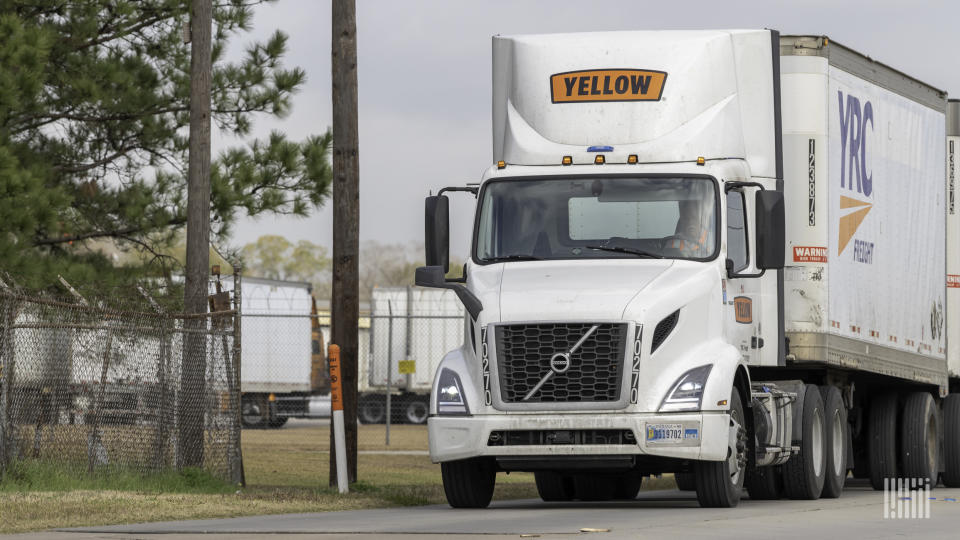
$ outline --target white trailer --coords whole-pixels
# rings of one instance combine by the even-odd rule
[[[361,328],[360,342],[368,346],[360,354],[358,418],[365,423],[383,423],[386,419],[386,395],[391,395],[391,421],[415,424],[427,423],[429,395],[435,373],[445,352],[464,343],[464,311],[462,305],[452,291],[414,287],[388,287],[372,289],[368,332],[365,336]]]
[[[316,399],[321,390],[316,376],[310,377],[313,372],[324,369],[322,345],[312,343],[316,339],[311,322],[313,300],[310,283],[249,277],[243,277],[241,293],[241,366],[242,420],[246,427],[281,427],[289,418],[323,416],[329,416],[329,400]]]
[[[720,30],[499,36],[493,39],[493,163],[476,187],[446,188],[426,199],[427,265],[417,271],[417,285],[453,290],[466,307],[466,340],[444,356],[436,373],[429,410],[430,457],[442,465],[447,500],[456,508],[488,505],[498,471],[534,471],[543,500],[633,498],[644,475],[671,472],[708,507],[735,507],[745,486],[753,499],[840,497],[849,469],[881,490],[886,480],[903,477],[960,487],[960,352],[955,348],[960,324],[953,288],[960,286],[954,194],[957,103],[947,103],[946,93],[821,36],[781,36],[776,31]],[[472,251],[462,280],[448,281],[448,191],[470,191],[478,200]]]

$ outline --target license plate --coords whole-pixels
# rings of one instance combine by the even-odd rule
[[[684,440],[684,430],[682,424],[647,424],[646,429],[646,440],[650,442],[680,442]]]

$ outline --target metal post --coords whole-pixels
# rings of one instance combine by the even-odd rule
[[[392,301],[388,299],[388,333],[386,391],[385,430],[385,445],[390,446],[390,431],[392,411],[391,400],[392,367],[393,347],[392,336],[393,338],[393,324]]]
[[[412,348],[412,287],[408,285],[406,288],[406,308],[405,331],[405,349],[404,360],[407,361],[411,360]],[[413,376],[410,372],[405,374],[405,391],[410,392],[413,385]]]
[[[8,453],[10,434],[9,411],[11,400],[10,394],[11,390],[10,379],[13,371],[12,360],[12,348],[11,344],[12,332],[11,327],[13,322],[10,313],[12,300],[4,298],[1,304],[2,308],[2,315],[4,324],[2,338],[2,350],[0,350],[0,481],[4,478],[10,459]]]
[[[232,387],[230,390],[232,398],[232,403],[236,408],[235,421],[230,433],[235,433],[234,443],[235,447],[234,455],[237,461],[231,468],[234,475],[234,481],[238,482],[241,486],[245,486],[245,471],[243,462],[241,438],[242,420],[242,380],[241,375],[242,343],[241,339],[242,321],[242,278],[241,274],[242,268],[239,262],[233,264],[234,271],[233,275],[234,283],[234,308],[236,312],[233,321],[234,326],[233,361],[233,372],[234,378],[231,382]]]

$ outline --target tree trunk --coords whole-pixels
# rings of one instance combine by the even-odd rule
[[[207,306],[209,266],[211,129],[211,62],[212,0],[193,0],[191,24],[191,86],[188,179],[186,275],[185,286],[185,312],[190,313],[206,313]],[[204,451],[204,407],[207,338],[204,334],[191,332],[184,335],[181,383],[179,394],[179,467],[199,467],[203,465]],[[205,330],[208,320],[200,318],[184,319],[184,329]]]
[[[332,0],[332,86],[333,108],[333,223],[332,342],[341,348],[341,372],[349,481],[354,483],[357,478],[357,417],[359,282],[358,276],[359,224],[359,186],[356,9],[355,0]],[[336,457],[332,449],[330,456],[330,486],[336,485]],[[331,449],[334,448],[331,423]]]

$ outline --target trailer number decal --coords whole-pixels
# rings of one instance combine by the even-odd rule
[[[550,76],[551,103],[641,101],[659,101],[662,95],[667,73],[662,71],[627,69],[598,69],[558,73]]]
[[[489,363],[488,350],[487,331],[486,327],[481,327],[481,361],[484,396],[485,406],[490,406],[492,401],[492,397],[490,389],[490,380]]]
[[[815,139],[809,139],[808,144],[808,213],[809,217],[808,226],[815,226],[815,197],[816,193],[815,184]]]
[[[752,323],[752,301],[749,297],[739,296],[734,298],[734,306],[736,322],[744,324]]]
[[[633,351],[631,385],[630,403],[635,405],[638,401],[640,370],[640,362],[642,346],[642,326],[637,327]]]

